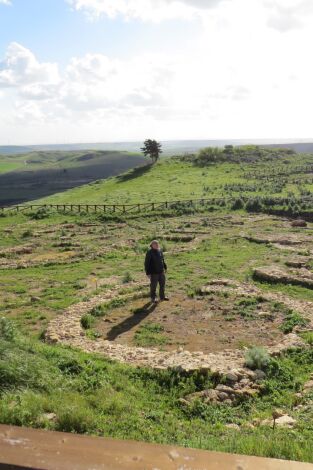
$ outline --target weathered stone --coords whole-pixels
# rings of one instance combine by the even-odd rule
[[[284,414],[284,415],[280,417],[275,420],[268,419],[261,421],[260,425],[261,424],[263,426],[268,426],[273,427],[275,426],[280,427],[284,427],[291,428],[295,426],[296,422],[297,421],[288,415]]]
[[[224,401],[228,399],[229,399],[229,394],[228,394],[224,392],[219,392],[218,395],[218,397],[220,401]]]
[[[255,426],[251,423],[245,423],[241,426],[246,429],[251,429],[251,430],[255,429]]]
[[[234,391],[231,387],[221,384],[219,384],[216,388],[217,391],[227,393],[225,394],[233,393]]]
[[[276,426],[284,427],[288,427],[292,428],[296,424],[296,420],[291,417],[287,415],[284,415],[277,419],[276,420],[275,422]]]
[[[254,371],[256,380],[264,380],[266,377],[266,373],[264,371],[260,370],[256,370]]]
[[[297,227],[302,228],[307,227],[307,222],[305,220],[301,219],[299,219],[292,221],[291,226],[292,227]]]
[[[205,396],[205,403],[207,403],[216,402],[218,398],[218,392],[216,390],[212,389],[208,390],[207,389]]]
[[[232,430],[239,431],[240,431],[240,426],[234,423],[229,423],[231,424],[226,424],[225,427]]]
[[[305,382],[304,388],[303,386],[305,392],[310,392],[313,388],[313,379],[311,380],[306,383]]]
[[[230,371],[227,375],[226,373],[226,380],[229,382],[233,383],[238,382],[238,377],[235,373],[231,372]]]
[[[279,283],[297,285],[313,289],[313,276],[311,272],[307,270],[303,270],[296,273],[291,272],[287,272],[280,268],[276,266],[270,266],[268,267],[263,267],[254,269],[253,276],[256,280],[269,282],[272,283]]]
[[[285,414],[282,410],[276,409],[272,412],[272,416],[274,420],[276,420],[284,416],[285,416]]]
[[[70,307],[61,315],[52,320],[47,329],[46,338],[47,342],[60,342],[66,345],[101,354],[118,361],[136,366],[147,366],[158,369],[172,369],[180,371],[191,371],[200,370],[204,372],[209,371],[217,377],[226,377],[226,385],[221,384],[214,390],[206,391],[196,397],[208,402],[219,401],[218,392],[228,394],[226,399],[223,395],[224,403],[236,400],[243,396],[249,397],[259,393],[260,386],[254,383],[258,378],[263,377],[263,372],[254,372],[244,367],[244,350],[225,350],[220,352],[205,354],[201,352],[195,352],[191,353],[180,348],[178,352],[169,352],[159,351],[155,349],[137,348],[108,341],[101,338],[94,340],[87,338],[80,324],[81,316],[88,312],[94,307],[110,301],[118,296],[125,299],[134,298],[133,288],[141,286],[137,283],[130,283],[129,287],[130,291],[125,293],[125,285],[114,285],[104,293]],[[217,284],[210,287],[217,289],[233,289],[242,294],[253,296],[261,294],[260,290],[254,286],[247,284],[239,284],[234,281],[222,281],[221,285]],[[268,349],[270,354],[275,355],[295,346],[304,346],[304,342],[295,334],[285,335],[283,342]],[[285,296],[275,293],[263,294],[269,300],[278,300],[286,303]],[[292,307],[299,311],[299,305],[305,311],[309,303],[299,303],[299,301],[288,299],[293,303]],[[313,313],[313,303],[310,303],[310,308]]]

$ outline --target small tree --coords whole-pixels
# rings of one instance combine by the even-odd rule
[[[156,163],[159,158],[161,153],[162,153],[162,147],[161,143],[160,143],[155,140],[147,139],[144,143],[144,147],[140,150],[145,154],[143,155],[148,156],[152,159],[152,163]]]

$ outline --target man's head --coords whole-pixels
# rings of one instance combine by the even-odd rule
[[[150,244],[150,247],[153,249],[158,250],[159,248],[159,242],[157,240],[153,240]]]

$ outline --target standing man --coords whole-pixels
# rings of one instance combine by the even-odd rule
[[[165,274],[167,270],[167,266],[164,259],[163,253],[160,248],[159,244],[157,240],[153,240],[150,245],[150,248],[146,254],[145,263],[145,269],[146,273],[150,280],[150,290],[151,300],[153,303],[157,303],[156,289],[159,283],[159,292],[161,301],[167,301],[170,299],[165,296],[165,287],[166,279]]]

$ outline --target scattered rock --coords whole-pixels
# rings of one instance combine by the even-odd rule
[[[304,390],[304,392],[308,393],[312,391],[313,389],[313,379],[310,380],[306,383],[305,384],[303,388]]]
[[[307,222],[305,220],[301,219],[298,219],[291,222],[291,227],[298,227],[300,228],[307,227]]]
[[[243,428],[252,430],[255,429],[255,425],[251,423],[244,423],[242,426]]]
[[[287,427],[292,428],[296,424],[296,420],[293,418],[287,415],[286,415],[279,417],[275,422],[276,426],[283,427]]]
[[[225,427],[232,430],[240,431],[240,426],[236,424],[232,423],[228,424],[226,424]]]
[[[295,419],[286,414],[282,415],[284,416],[281,416],[275,420],[267,419],[260,422],[261,427],[262,426],[269,426],[273,428],[274,428],[274,426],[280,427],[293,428],[296,424],[297,423]]]
[[[231,383],[235,383],[238,382],[239,378],[238,380],[238,375],[234,374],[236,373],[230,372],[227,374],[226,375],[226,380]]]
[[[42,415],[42,418],[45,420],[52,421],[56,421],[57,419],[57,415],[54,413],[46,413]]]
[[[263,267],[254,269],[253,274],[254,279],[259,281],[263,281],[273,283],[277,283],[297,285],[313,289],[313,274],[308,270],[304,269],[300,270],[296,273],[284,271],[282,268],[275,266],[270,266],[268,267]]]
[[[273,411],[272,416],[274,420],[276,420],[284,416],[286,414],[281,410],[277,409]]]
[[[264,371],[260,370],[256,370],[254,371],[256,380],[261,381],[259,380],[264,380],[266,377],[266,373]]]

